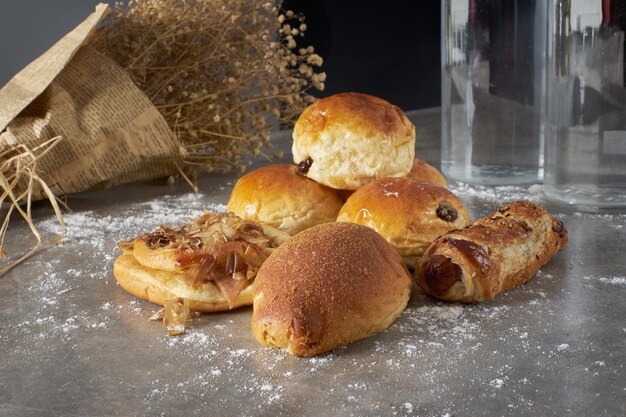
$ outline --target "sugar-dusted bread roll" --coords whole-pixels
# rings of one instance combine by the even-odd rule
[[[403,261],[390,245],[370,228],[350,223],[328,223],[305,230],[289,240],[275,251],[262,266],[255,281],[252,324],[253,333],[259,342],[270,346],[284,348],[291,354],[297,356],[310,356],[322,353],[364,338],[386,329],[404,309],[410,297],[412,283]]]
[[[231,213],[225,214],[207,212],[190,223],[179,226],[162,226],[153,232],[143,234],[130,241],[119,242],[124,253],[115,260],[113,272],[120,286],[133,295],[162,306],[169,300],[182,298],[188,301],[191,310],[207,312],[222,311],[252,304],[252,284],[259,268],[275,248],[288,239],[289,235],[274,228],[238,218]]]
[[[343,203],[335,190],[320,184],[298,173],[296,165],[276,164],[254,170],[241,177],[237,182],[231,193],[227,210],[245,219],[256,221],[275,227],[291,235],[318,224],[335,221],[337,214]]]
[[[427,181],[445,188],[447,187],[447,183],[442,173],[434,167],[426,162],[422,160],[416,158],[410,171],[406,176],[408,178],[419,179],[417,180]]]
[[[464,227],[471,223],[470,215],[460,199],[448,190],[432,183],[409,178],[385,178],[370,183],[356,190],[348,199],[337,216],[337,222],[351,222],[367,226],[376,231],[394,247],[410,267],[414,266],[416,260],[436,238],[450,230]]]
[[[540,267],[549,261],[552,256],[566,247],[568,242],[568,235],[563,223],[552,216],[543,206],[527,201],[516,201],[502,208],[462,230],[452,231],[437,239],[427,250],[415,266],[415,275],[418,284],[426,293],[445,300],[472,303],[489,299],[502,292],[524,284],[534,276]]]
[[[406,175],[412,167],[415,151],[415,127],[399,108],[380,98],[358,93],[341,93],[317,101],[311,105],[301,114],[294,128],[292,153],[301,173],[320,183],[336,189],[354,190],[373,180],[384,177],[401,177]]]

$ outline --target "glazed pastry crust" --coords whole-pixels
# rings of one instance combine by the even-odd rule
[[[118,282],[123,289],[135,296],[162,306],[169,299],[181,297],[187,299],[191,310],[202,312],[218,312],[252,304],[252,286],[246,287],[238,296],[233,305],[229,306],[228,302],[217,286],[211,282],[204,283],[197,287],[190,285],[182,272],[174,272],[147,268],[139,263],[133,255],[132,250],[127,250],[115,260],[113,272]]]
[[[243,219],[255,221],[272,226],[289,234],[294,235],[310,227],[320,224],[335,221],[338,212],[342,205],[342,201],[335,190],[317,183],[303,175],[297,173],[295,165],[281,164],[274,164],[251,171],[240,178],[233,189],[228,204],[227,211],[232,212]]]
[[[445,178],[441,172],[427,162],[416,158],[414,159],[412,168],[406,176],[406,178],[410,178],[429,182],[447,189],[447,183]],[[350,196],[356,191],[354,190],[335,190],[344,204]]]
[[[447,189],[429,182],[410,178],[385,178],[370,183],[360,188],[351,195],[341,209],[337,218],[337,222],[350,222],[365,225],[376,231],[392,245],[404,259],[411,269],[416,261],[436,238],[453,229],[458,229],[471,224],[471,219],[468,211],[459,198]]]
[[[119,245],[123,252],[114,263],[113,273],[120,286],[131,294],[151,302],[162,305],[174,298],[185,298],[191,310],[206,312],[223,311],[252,304],[252,286],[257,270],[274,249],[287,240],[289,235],[268,225],[260,224],[244,220],[230,213],[225,214],[205,212],[202,216],[187,224],[176,226],[163,225],[153,232],[143,234],[130,241],[122,241]]]
[[[417,283],[426,293],[441,299],[466,303],[473,303],[489,299],[506,290],[520,286],[530,280],[543,265],[549,261],[552,256],[566,247],[568,242],[567,232],[562,223],[545,210],[543,206],[527,201],[517,201],[504,207],[464,229],[450,232],[436,240],[427,250],[415,266],[415,275]],[[459,279],[445,282],[457,270]],[[435,262],[443,259],[444,267],[437,267]]]
[[[412,168],[406,176],[408,178],[412,178],[424,181],[427,181],[445,188],[447,188],[447,183],[445,178],[441,172],[431,165],[424,161],[416,158],[413,163]]]

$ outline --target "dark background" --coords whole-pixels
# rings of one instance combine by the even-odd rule
[[[316,0],[286,0],[283,7],[305,14],[308,29],[302,45],[314,45],[325,60],[323,69],[327,74],[326,90],[318,95],[323,96],[345,91],[358,91],[382,97],[406,110],[437,106],[440,102],[440,0],[430,0],[403,2],[398,1]],[[0,0],[0,85],[4,85],[14,74],[46,50],[93,11],[99,0]]]

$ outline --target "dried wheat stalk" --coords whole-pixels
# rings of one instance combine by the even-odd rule
[[[62,238],[65,228],[63,217],[59,206],[64,204],[53,193],[47,185],[45,180],[37,173],[37,162],[62,139],[59,135],[31,149],[24,145],[5,145],[0,148],[0,189],[2,193],[0,197],[0,207],[6,206],[7,210],[0,227],[0,258],[6,257],[4,242],[11,216],[15,211],[26,221],[36,241],[29,251],[21,257],[0,270],[0,276],[16,266],[31,256],[39,250],[42,244],[42,237],[32,219],[31,208],[34,190],[41,190],[52,206],[61,227],[61,233],[50,242],[55,243]],[[23,190],[19,195],[14,192],[18,189]]]

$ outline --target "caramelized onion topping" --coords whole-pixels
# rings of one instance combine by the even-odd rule
[[[166,328],[167,333],[171,336],[180,334],[185,332],[187,322],[189,319],[190,310],[189,309],[189,301],[184,298],[173,298],[165,301],[163,311],[163,322]]]
[[[144,234],[139,237],[152,249],[175,249],[177,261],[186,278],[197,288],[208,282],[222,279],[222,274],[236,280],[250,280],[254,279],[259,268],[275,246],[259,224],[241,219],[232,213],[225,214],[207,212],[189,224],[178,226],[163,225],[153,232]],[[126,242],[125,247],[132,247],[132,242]],[[221,276],[215,276],[218,270]]]
[[[207,212],[187,225],[179,226],[162,225],[153,232],[144,234],[138,237],[151,249],[171,249],[175,251],[178,266],[185,279],[196,289],[209,282],[216,284],[231,303],[236,297],[255,277],[262,263],[277,246],[259,224],[242,219],[231,213],[225,214]],[[163,320],[168,323],[168,334],[178,334],[184,331],[184,323],[188,315],[188,302],[181,299],[167,301],[163,311]],[[123,249],[131,249],[135,241],[123,241],[118,244]]]

